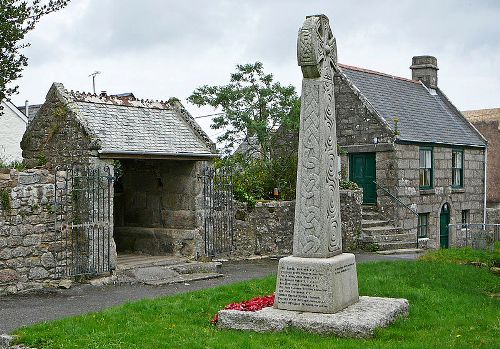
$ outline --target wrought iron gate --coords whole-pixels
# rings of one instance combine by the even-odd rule
[[[233,222],[234,218],[232,174],[230,169],[224,168],[205,167],[202,175],[204,187],[203,189],[204,201],[204,232],[205,254],[209,257],[231,252],[233,245]]]
[[[55,227],[56,241],[60,241],[62,245],[57,259],[58,263],[56,273],[58,277],[66,277],[82,275],[94,275],[109,272],[111,266],[110,259],[112,231],[112,215],[111,198],[114,180],[109,167],[91,168],[75,166],[69,167],[57,167],[55,174],[55,193],[54,197],[55,205]]]

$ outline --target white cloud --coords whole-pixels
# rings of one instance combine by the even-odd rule
[[[140,98],[166,99],[172,96],[184,99],[196,88],[205,84],[225,84],[236,64],[262,61],[267,71],[284,84],[294,84],[300,91],[301,75],[296,63],[296,34],[306,15],[323,13],[329,16],[337,40],[340,62],[410,78],[409,66],[413,55],[430,54],[438,57],[440,86],[460,109],[499,107],[500,83],[500,28],[497,20],[500,16],[500,3],[496,1],[447,0],[438,2],[429,0],[411,1],[384,0],[374,1],[281,0],[277,1],[253,0],[172,1],[154,0],[143,1],[127,0],[73,0],[66,9],[42,19],[35,31],[28,38],[32,45],[26,52],[30,60],[20,84],[20,94],[12,99],[22,105],[27,97],[32,103],[42,102],[51,83],[55,81],[62,82],[69,89],[90,91],[92,84],[88,75],[97,69],[103,72],[97,78],[97,89],[114,93],[131,91]],[[185,103],[194,116],[213,112],[208,108],[198,109]],[[204,128],[213,136],[214,131],[209,129],[209,120],[200,119]]]

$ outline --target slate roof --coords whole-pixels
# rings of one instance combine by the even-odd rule
[[[32,104],[34,105],[29,105],[28,110],[28,114],[30,115],[26,115],[25,109],[26,109],[25,106],[19,106],[17,107],[23,114],[27,116],[28,120],[28,123],[31,122],[41,108],[42,104]]]
[[[429,90],[420,82],[364,69],[345,65],[340,65],[341,70],[352,84],[356,87],[394,132],[394,117],[399,118],[398,129],[400,133],[400,140],[413,142],[458,145],[463,145],[484,147],[486,143],[482,137],[451,103],[440,90]]]
[[[139,100],[133,97],[101,96],[64,90],[59,92],[68,100],[68,107],[74,111],[77,117],[98,140],[101,154],[159,155],[163,156],[196,157],[216,157],[214,144],[177,99],[166,101]],[[65,88],[60,84],[56,84],[59,90]]]

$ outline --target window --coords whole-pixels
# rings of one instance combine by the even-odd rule
[[[452,150],[452,187],[458,188],[463,187],[463,151],[461,150]]]
[[[419,183],[420,189],[428,189],[432,188],[433,169],[432,162],[432,148],[420,148],[419,155]]]
[[[429,213],[419,213],[418,216],[417,236],[419,238],[426,238],[428,235],[429,217]]]
[[[461,218],[462,228],[466,228],[466,224],[469,224],[470,220],[470,210],[462,210],[461,214]]]

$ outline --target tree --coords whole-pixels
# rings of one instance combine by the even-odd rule
[[[270,156],[272,132],[281,127],[297,127],[300,113],[300,100],[293,86],[283,86],[278,82],[273,82],[273,75],[264,73],[262,62],[257,62],[253,64],[236,65],[236,72],[231,74],[229,84],[221,86],[203,86],[196,89],[188,99],[189,102],[197,106],[204,106],[208,105],[214,108],[220,108],[222,111],[221,115],[214,117],[211,128],[216,129],[223,129],[223,133],[216,140],[223,143],[225,152],[229,153],[244,140],[249,144],[258,144],[262,159],[268,160]]]
[[[33,30],[36,24],[43,16],[60,9],[66,6],[70,0],[48,0],[50,1],[36,0],[27,1],[19,0],[0,0],[0,48],[1,52],[0,61],[0,101],[9,96],[18,92],[18,86],[7,86],[12,82],[22,76],[22,71],[27,65],[28,61],[27,57],[22,54],[21,50],[30,44],[22,42],[29,31]]]

